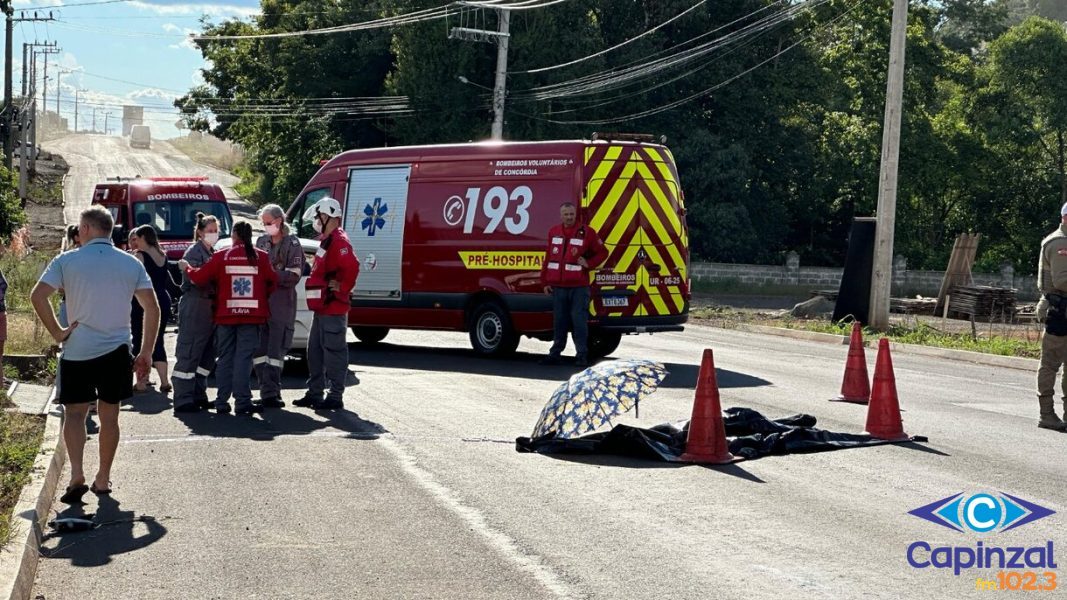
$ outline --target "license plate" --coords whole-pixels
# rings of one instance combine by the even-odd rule
[[[628,298],[623,296],[607,296],[602,298],[603,306],[608,307],[628,307]]]

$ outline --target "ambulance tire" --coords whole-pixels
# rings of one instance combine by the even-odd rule
[[[487,302],[478,306],[473,312],[470,321],[469,337],[473,348],[477,354],[484,356],[506,356],[515,352],[519,342],[519,338],[512,325],[507,311],[496,302]]]
[[[603,358],[609,355],[617,349],[621,341],[622,334],[617,332],[598,330],[590,331],[588,342],[588,349],[591,358],[598,359]]]
[[[382,327],[362,326],[352,326],[351,330],[357,339],[364,344],[375,344],[382,341],[389,334],[389,328]]]

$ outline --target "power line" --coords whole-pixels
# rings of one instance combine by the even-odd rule
[[[533,69],[510,72],[513,74],[534,74],[563,68],[577,64],[608,53],[631,43],[655,32],[669,24],[691,12],[702,5],[706,4],[707,0],[700,0],[696,4],[675,16],[640,34],[615,45],[595,53],[571,61],[550,66]]]
[[[701,91],[672,102],[650,109],[614,118],[590,120],[573,120],[569,121],[548,119],[526,114],[516,113],[524,117],[556,124],[573,125],[604,125],[620,123],[644,118],[665,112],[716,91],[754,71],[760,67],[774,60],[810,39],[822,30],[837,23],[853,12],[863,0],[858,0],[848,9],[829,21],[816,27],[808,34],[789,46],[777,52],[772,56],[741,72],[727,79]]]
[[[611,69],[561,82],[535,87],[516,94],[513,101],[543,100],[592,95],[625,87],[649,78],[663,71],[674,67],[687,65],[719,49],[741,41],[750,36],[757,35],[797,17],[801,12],[813,9],[830,0],[808,0],[744,26],[723,36],[682,51],[652,61],[641,63],[632,63],[629,67]]]
[[[58,4],[42,6],[37,6],[30,8],[19,10],[36,10],[52,8],[71,8],[87,6],[93,6],[132,2],[136,0],[95,0],[97,1],[68,4]]]
[[[239,35],[194,35],[189,38],[195,41],[226,41],[285,38],[379,29],[442,19],[463,8],[478,8],[515,11],[541,8],[565,2],[567,0],[526,0],[519,2],[505,3],[498,0],[489,0],[481,2],[453,2],[433,8],[420,10],[391,17],[386,17],[363,22],[307,30]]]

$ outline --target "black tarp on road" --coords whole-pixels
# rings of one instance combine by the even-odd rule
[[[724,410],[724,422],[730,453],[742,458],[753,459],[771,455],[817,452],[894,443],[867,435],[832,432],[817,429],[815,416],[803,414],[772,420],[751,409],[734,407]],[[520,452],[534,452],[544,454],[607,454],[670,462],[680,462],[680,456],[684,453],[688,430],[688,421],[677,424],[663,424],[647,429],[618,424],[608,432],[596,433],[572,439],[557,438],[554,433],[533,438],[521,437],[516,440],[516,450]],[[909,441],[925,441],[925,438],[914,437]]]

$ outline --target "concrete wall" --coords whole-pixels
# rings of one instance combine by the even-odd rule
[[[762,286],[772,285],[805,287],[814,290],[836,290],[840,285],[843,269],[822,267],[805,267],[800,265],[798,254],[790,252],[783,265],[755,265],[697,262],[691,263],[690,276],[694,281],[732,281],[747,285]],[[944,273],[940,271],[928,271],[908,270],[906,260],[901,256],[897,256],[893,265],[893,295],[899,297],[934,296],[938,294]],[[1037,300],[1036,281],[1035,276],[1016,276],[1011,265],[1005,264],[999,273],[973,273],[974,284],[1016,288],[1019,300]]]

